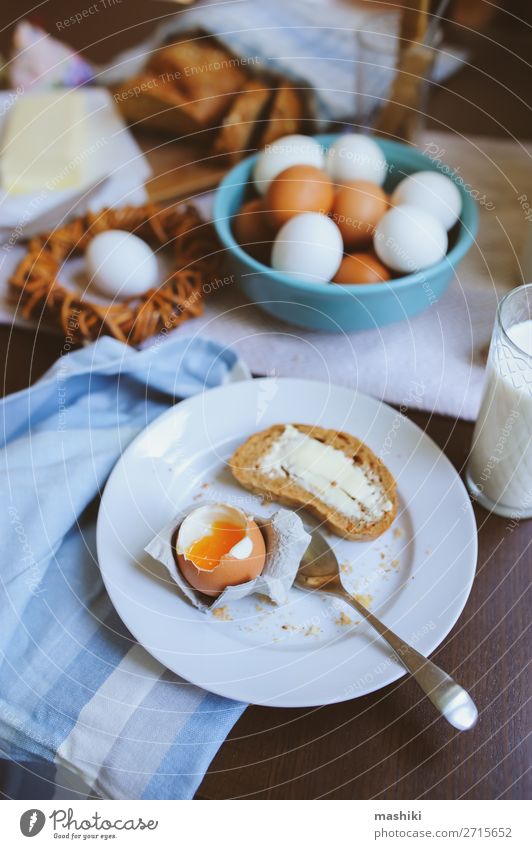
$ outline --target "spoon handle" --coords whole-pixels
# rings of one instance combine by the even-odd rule
[[[385,640],[442,716],[454,727],[460,730],[468,730],[474,727],[478,718],[478,711],[470,695],[450,676],[404,641],[388,628],[354,597],[350,596],[347,592],[341,591],[336,594],[362,615]]]

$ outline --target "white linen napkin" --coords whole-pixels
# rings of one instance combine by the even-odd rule
[[[50,191],[45,188],[36,194],[7,194],[0,188],[0,243],[19,241],[21,236],[27,237],[53,228],[70,217],[107,206],[144,203],[147,199],[144,184],[151,174],[151,170],[138,145],[116,109],[112,96],[107,89],[87,86],[81,89],[85,95],[89,117],[86,145],[77,155],[83,157],[87,173],[87,184],[80,189]],[[4,132],[7,115],[18,99],[16,92],[0,92],[0,138]]]

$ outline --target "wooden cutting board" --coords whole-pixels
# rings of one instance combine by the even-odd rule
[[[160,135],[142,132],[135,136],[153,171],[153,176],[146,186],[151,201],[159,203],[175,200],[186,200],[195,198],[200,194],[214,189],[230,167],[221,157],[214,156],[206,150],[202,151],[191,143],[167,139]]]

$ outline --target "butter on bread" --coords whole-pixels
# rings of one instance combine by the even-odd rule
[[[359,439],[345,432],[301,424],[279,424],[253,435],[235,451],[229,462],[232,473],[242,486],[253,492],[295,509],[307,509],[323,522],[329,530],[347,539],[360,540],[376,538],[391,526],[397,512],[397,499],[395,479],[380,459]]]

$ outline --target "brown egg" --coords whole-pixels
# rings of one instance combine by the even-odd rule
[[[194,509],[182,523],[177,534],[175,553],[178,566],[183,576],[194,589],[208,596],[217,596],[229,586],[239,585],[255,578],[261,574],[265,561],[265,544],[263,536],[256,522],[239,509],[226,504],[210,504]]]
[[[299,214],[306,212],[321,212],[328,215],[332,207],[334,196],[334,188],[327,174],[319,168],[307,165],[294,165],[281,172],[271,183],[266,194],[265,203],[268,216],[276,229],[280,228],[286,221]]]
[[[384,282],[391,279],[391,274],[388,268],[381,263],[373,254],[360,252],[346,255],[343,259],[341,264],[333,279],[333,283],[346,284],[367,284]]]
[[[264,200],[259,198],[246,202],[232,220],[232,228],[235,239],[244,250],[260,262],[269,265],[273,238],[275,234],[273,226],[265,212]]]
[[[388,195],[377,185],[368,181],[354,181],[340,187],[335,195],[331,216],[339,228],[344,241],[345,250],[361,247],[370,242],[377,224],[388,208]]]

